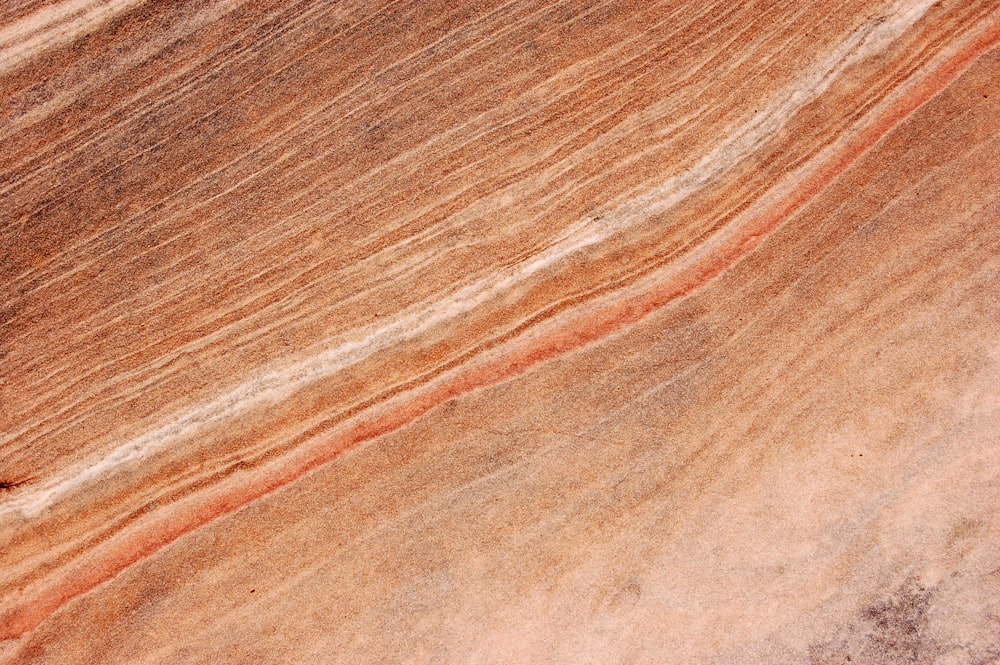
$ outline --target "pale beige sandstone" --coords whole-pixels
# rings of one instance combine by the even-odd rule
[[[998,513],[1000,186],[1000,12],[994,2],[892,3],[245,3],[88,3],[51,20],[71,4],[13,3],[0,36],[30,24],[72,26],[106,13],[84,36],[0,45],[0,208],[3,214],[0,457],[0,581],[0,658],[9,663],[293,662],[991,663],[1000,660]]]

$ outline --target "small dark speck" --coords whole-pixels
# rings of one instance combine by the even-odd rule
[[[251,589],[250,592],[250,593],[254,593],[255,591],[255,589]]]

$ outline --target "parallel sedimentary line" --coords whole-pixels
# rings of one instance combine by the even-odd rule
[[[266,151],[275,143],[297,138],[301,140],[301,135],[324,120],[323,114],[328,113],[341,101],[354,95],[360,91],[363,84],[359,83],[339,93],[333,98],[292,125],[283,129],[274,135],[269,137],[267,141],[246,153],[242,153],[236,158],[212,171],[210,175],[214,175],[235,164],[239,163],[255,153]],[[375,78],[383,76],[410,60],[433,48],[450,37],[461,32],[464,28],[456,28],[424,47],[409,53],[402,59],[372,74]],[[488,42],[501,39],[505,34],[513,30],[518,24],[526,22],[536,14],[532,14],[527,17],[519,18],[514,25],[507,25],[495,33],[491,32],[487,33],[488,39],[478,40]],[[96,261],[91,257],[88,262],[75,264],[71,270],[59,275],[54,279],[63,280]],[[115,227],[103,231],[99,234],[90,238],[85,242],[90,242],[108,234],[116,228],[133,221],[143,213],[139,213],[123,221]],[[280,168],[288,158],[283,157],[253,174],[254,178],[266,171]],[[256,82],[246,90],[240,93],[241,96],[265,82],[271,76],[288,68],[294,62],[270,74],[266,78]],[[222,192],[215,194],[209,199],[198,204],[199,207],[203,206],[227,192],[240,186],[242,182]],[[294,169],[301,169],[303,164],[307,165],[320,160],[324,156],[320,155],[305,162],[295,164]],[[171,193],[171,197],[199,185],[200,180],[187,185],[178,192]],[[377,177],[379,171],[385,167],[381,167],[365,175],[366,179]],[[503,5],[484,17],[480,22],[498,12],[508,5]],[[324,179],[313,184],[312,189],[319,189],[325,183]],[[322,137],[335,131],[328,127],[318,136]],[[443,136],[437,136],[427,143],[440,143]],[[353,107],[348,115],[357,113],[360,107]],[[199,118],[187,126],[183,129],[188,129],[203,118]],[[30,275],[26,273],[17,277],[16,279],[25,279]],[[346,116],[337,114],[338,122],[342,121]],[[89,144],[85,144],[75,149],[78,151],[86,148]],[[357,181],[353,181],[340,186],[346,188]],[[155,225],[148,228],[144,228],[143,232],[148,233]],[[274,151],[281,153],[284,149],[279,146]],[[412,149],[403,154],[411,154],[417,149]],[[473,51],[482,48],[482,44],[478,44]],[[168,138],[154,145],[160,145],[170,139]],[[373,104],[373,100],[367,100],[364,104]],[[448,136],[461,127],[446,133]],[[406,85],[413,85],[413,80],[409,80]],[[393,90],[389,90],[383,96],[391,94]],[[157,207],[162,203],[158,202],[152,207]],[[51,262],[60,255],[47,260]],[[74,249],[63,252],[76,251],[77,247],[72,248]],[[440,63],[435,67],[441,67],[445,63]],[[52,205],[56,201],[51,201],[46,205]],[[101,176],[94,176],[89,182]],[[464,58],[466,54],[464,50],[461,54]],[[392,160],[397,163],[399,158]],[[298,59],[304,58],[303,54]],[[427,75],[426,71],[421,76]],[[351,26],[352,30],[357,26]],[[310,140],[316,140],[316,136]],[[423,148],[423,144],[417,148]],[[296,195],[300,197],[306,194]]]
[[[903,5],[889,19],[860,29],[821,64],[780,95],[770,107],[761,111],[680,176],[622,203],[601,219],[572,225],[561,240],[540,255],[501,278],[490,277],[462,286],[429,307],[420,305],[403,312],[396,321],[368,332],[361,341],[348,341],[297,364],[264,375],[192,411],[171,420],[170,424],[135,439],[101,459],[73,467],[29,494],[11,496],[0,508],[0,514],[18,511],[35,516],[56,498],[122,465],[137,460],[171,441],[193,433],[195,429],[221,421],[251,407],[271,403],[304,385],[357,362],[386,346],[415,337],[441,322],[455,318],[574,253],[604,240],[644,219],[665,212],[699,188],[721,176],[780,129],[785,119],[820,95],[845,68],[895,38],[924,14],[929,2],[918,5]],[[25,435],[26,430],[8,432],[7,441]],[[48,414],[52,420],[65,409]]]
[[[132,131],[151,115],[178,104],[217,74],[220,67],[237,68],[244,64],[239,58],[252,56],[255,48],[264,48],[294,27],[297,21],[304,21],[311,17],[305,11],[293,20],[282,15],[294,9],[293,5],[283,7],[260,18],[258,23],[241,24],[239,32],[201,57],[186,60],[126,98],[119,98],[81,122],[72,130],[45,144],[41,150],[29,151],[19,160],[8,164],[7,168],[18,177],[9,176],[0,192],[0,197],[32,183],[41,176],[93,149],[115,132]],[[177,41],[182,41],[227,14],[231,15],[243,0],[231,0],[229,5],[215,3],[170,35]],[[254,41],[249,37],[270,24],[280,25],[283,29],[266,32]],[[0,233],[9,225],[17,224],[17,218],[0,225]],[[230,46],[250,43],[230,54]],[[112,74],[113,78],[128,69],[120,66]],[[159,50],[138,52],[150,57]]]
[[[351,448],[404,427],[450,399],[518,377],[536,365],[584,347],[623,331],[661,308],[706,285],[756,249],[767,238],[804,207],[901,122],[943,90],[983,54],[1000,43],[1000,23],[983,32],[889,106],[869,126],[850,139],[793,190],[701,251],[671,276],[536,335],[520,348],[513,348],[431,386],[421,394],[403,397],[378,417],[354,425],[329,439],[317,440],[273,464],[177,503],[173,510],[150,519],[143,527],[119,534],[52,581],[25,592],[15,605],[0,615],[0,639],[16,638],[30,631],[66,603],[105,582],[184,535],[277,490],[332,461]]]
[[[71,41],[147,0],[66,0],[60,4],[38,10],[0,31],[0,74],[16,67],[21,63],[46,50]]]
[[[371,87],[371,81],[384,76],[437,46],[450,37],[460,33],[468,26],[463,26],[448,32],[428,44],[406,53],[403,57],[382,68],[341,91],[335,96],[294,124],[284,129],[252,152],[264,149],[267,144],[282,140],[286,134],[293,132],[300,133],[322,120],[322,114],[327,112],[339,102],[357,95],[364,87]],[[365,23],[374,22],[378,16],[403,0],[392,0],[376,12],[353,24],[346,26],[336,34],[300,53],[296,57],[237,93],[236,98],[244,97],[276,75],[288,70],[298,63],[328,44],[353,32],[361,31]],[[214,108],[183,126],[166,138],[161,140],[129,158],[126,162],[116,164],[112,167],[78,184],[77,189],[95,181],[155,148],[169,142],[220,110],[222,106]],[[487,32],[489,39],[478,40],[470,50],[474,52],[481,49],[492,40],[498,39],[521,24],[547,11],[553,11],[552,7],[545,7],[520,18],[513,24],[500,23],[495,32]],[[29,217],[71,195],[77,190],[66,191],[59,197],[47,202],[44,206],[24,213],[23,217]],[[515,3],[508,2],[492,10],[478,20],[476,24],[485,22],[488,27],[493,25],[487,20]],[[93,141],[89,141],[74,148],[73,155],[87,149]],[[43,173],[52,167],[47,164],[36,169],[36,173]],[[143,115],[124,121],[128,123],[141,122]],[[154,105],[154,109],[162,106],[168,102],[159,101]],[[8,189],[21,184],[20,180],[12,184]],[[210,74],[201,74],[198,78],[208,78]],[[241,154],[235,162],[243,159],[246,154]],[[414,80],[409,80],[406,85],[412,85]],[[461,56],[466,57],[467,53],[463,51]],[[374,103],[371,99],[364,104]],[[353,108],[352,113],[357,112],[357,108]],[[304,124],[305,130],[298,126]],[[429,71],[420,75],[428,75]],[[443,66],[443,62],[436,67]],[[337,116],[341,119],[345,116]]]
[[[21,213],[20,219],[25,220],[66,199],[85,186],[101,179],[153,150],[166,144],[193,128],[222,109],[224,104],[213,108],[185,124],[166,137],[148,146],[139,152],[77,184],[73,189],[66,190],[40,207]],[[385,6],[379,9],[377,13],[344,28],[335,35],[314,46],[261,79],[255,81],[237,94],[235,98],[244,97],[276,75],[291,68],[310,54],[340,37],[353,31],[359,30],[361,25],[402,0],[391,0]],[[30,182],[30,177],[44,174],[52,168],[52,162],[40,164],[32,173],[11,183],[6,189],[0,190],[3,193]],[[58,164],[90,148],[97,139],[95,138],[74,148],[72,152],[54,163]],[[145,116],[139,116],[124,120],[122,124],[141,123]],[[212,72],[196,76],[196,81],[210,78]],[[158,102],[153,105],[154,111],[166,104]],[[21,278],[31,275],[26,273],[17,277]],[[222,65],[217,65],[212,71],[216,71]],[[11,224],[22,223],[12,219]]]

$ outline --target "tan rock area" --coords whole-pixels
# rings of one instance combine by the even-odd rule
[[[0,5],[0,663],[337,663],[1000,664],[1000,3],[989,0],[639,1],[11,0]]]

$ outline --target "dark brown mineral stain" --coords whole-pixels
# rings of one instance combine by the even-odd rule
[[[860,662],[865,663],[920,663],[927,659],[933,645],[932,641],[927,640],[928,613],[932,592],[911,579],[889,597],[869,605],[862,610],[861,617],[864,622],[865,644]]]
[[[891,592],[882,594],[862,606],[857,613],[855,620],[841,629],[832,640],[810,646],[809,661],[811,665],[857,664],[862,665],[894,665],[931,663],[944,652],[939,641],[930,635],[928,617],[935,590],[927,588],[912,577]]]

